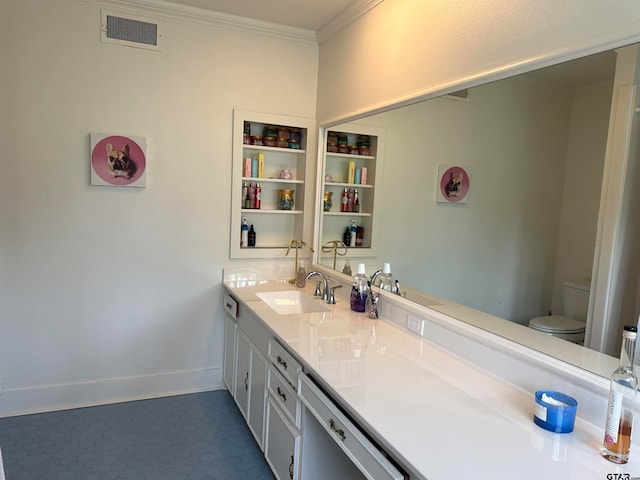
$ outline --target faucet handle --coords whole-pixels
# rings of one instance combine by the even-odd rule
[[[329,288],[329,294],[327,302],[329,304],[336,304],[335,297],[335,289],[338,288],[342,287],[342,285],[337,285]]]
[[[323,293],[321,287],[321,283],[323,283],[319,280],[317,281],[316,282],[316,286],[314,294],[314,296],[322,297],[323,295]]]

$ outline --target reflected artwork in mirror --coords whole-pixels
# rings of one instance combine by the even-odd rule
[[[395,278],[399,279],[409,299],[463,320],[464,312],[473,309],[526,326],[533,317],[564,314],[563,285],[568,281],[590,285],[599,248],[603,248],[602,230],[601,193],[607,180],[606,162],[612,105],[615,98],[616,52],[611,51],[464,90],[465,95],[446,95],[367,116],[347,124],[384,131],[384,165],[376,174],[371,248],[360,251],[354,246],[335,264],[332,256],[319,250],[317,262],[341,272],[346,259],[353,264],[366,263],[369,275],[389,261]],[[439,171],[443,165],[468,167],[474,174],[468,202],[442,202],[436,190]],[[595,346],[586,344],[597,350],[614,355],[619,345]],[[635,292],[638,275],[626,272],[632,284],[628,289]],[[322,242],[332,237],[319,221]],[[346,125],[331,125],[326,131],[342,131]],[[627,316],[619,322],[634,323]]]

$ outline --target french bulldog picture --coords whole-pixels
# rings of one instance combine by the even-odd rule
[[[135,166],[129,155],[129,145],[127,144],[120,150],[114,149],[111,143],[106,144],[107,161],[108,171],[114,177],[122,177],[129,179],[135,171]]]
[[[450,171],[450,177],[448,182],[445,187],[445,192],[447,197],[457,197],[460,191],[460,187],[462,183],[463,177],[463,173],[461,172],[457,175]]]

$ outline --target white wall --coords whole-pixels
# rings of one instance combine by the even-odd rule
[[[221,285],[222,269],[228,265],[232,124],[233,107],[315,118],[317,44],[198,21],[170,13],[148,12],[163,21],[164,51],[158,52],[100,43],[100,5],[76,0],[6,0],[2,2],[0,50],[1,93],[0,144],[2,148],[0,184],[0,371],[4,392],[0,399],[0,415],[221,387],[223,336]],[[89,136],[91,132],[145,136],[148,144],[147,189],[89,187]]]
[[[567,0],[560,2],[553,0],[480,0],[472,2],[460,2],[409,0],[385,0],[347,28],[322,43],[320,50],[318,93],[318,120],[321,124],[409,98],[455,88],[459,83],[484,84],[488,78],[502,77],[552,63],[569,56],[574,58],[636,41],[640,38],[640,7],[635,0],[623,0],[615,3],[596,0]]]
[[[555,274],[553,301],[551,309],[555,313],[564,313],[562,281],[567,280],[581,280],[590,279],[593,266],[598,214],[599,210],[608,127],[612,96],[612,81],[577,87],[573,96],[567,154],[565,179],[563,189],[563,197]]]

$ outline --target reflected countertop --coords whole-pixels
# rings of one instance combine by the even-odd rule
[[[618,466],[602,458],[599,450],[603,429],[578,418],[571,434],[555,434],[542,429],[532,422],[534,394],[513,385],[385,319],[371,320],[364,314],[351,311],[344,295],[326,312],[279,315],[255,295],[260,292],[296,289],[286,281],[226,281],[225,287],[258,316],[302,363],[306,372],[312,374],[331,394],[338,403],[393,456],[413,473],[430,480],[464,478],[485,479],[607,479],[609,474],[620,473],[640,477],[640,462],[633,455],[630,464]],[[308,284],[304,291],[310,295],[314,289]]]

